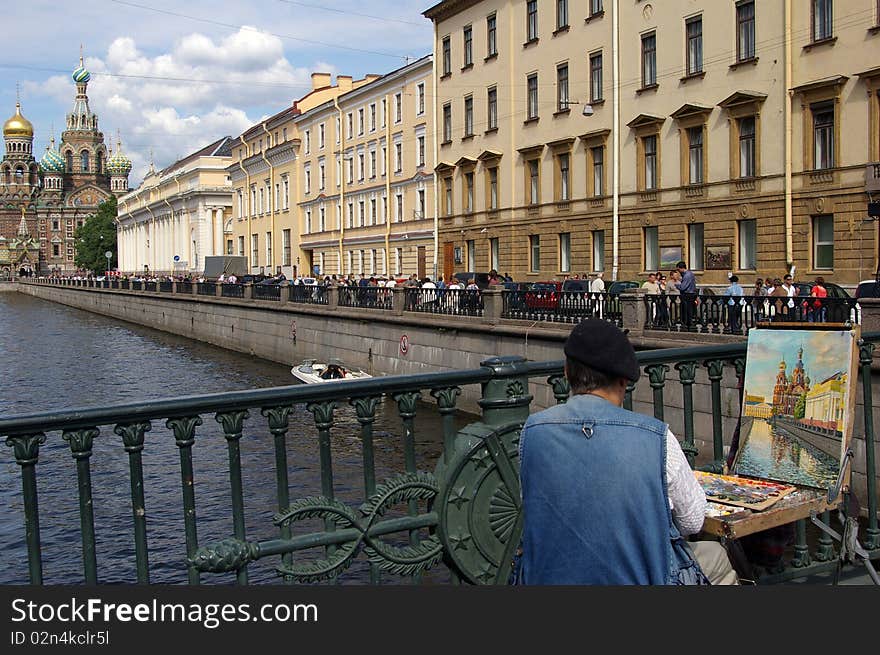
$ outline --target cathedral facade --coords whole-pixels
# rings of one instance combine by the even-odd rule
[[[803,360],[803,345],[798,350],[797,361],[791,375],[786,374],[787,365],[784,358],[780,363],[773,390],[772,410],[774,414],[786,416],[794,416],[798,400],[809,393],[811,381],[805,372]]]
[[[44,275],[71,273],[76,270],[74,233],[110,194],[120,195],[128,190],[128,178],[132,165],[117,143],[117,153],[110,154],[98,125],[98,116],[90,110],[87,90],[90,74],[81,63],[72,73],[76,88],[76,95],[57,149],[54,137],[38,161],[33,153],[34,127],[22,113],[20,103],[16,104],[15,114],[4,123],[3,130],[5,152],[0,165],[0,276],[16,275],[22,272]]]

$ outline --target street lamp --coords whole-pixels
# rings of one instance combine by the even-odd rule
[[[109,275],[110,269],[110,261],[113,255],[112,251],[108,250],[106,251],[105,251],[104,255],[107,260],[107,272]]]
[[[592,105],[589,102],[583,103],[582,115],[587,116],[592,116],[594,112]],[[582,104],[578,101],[559,100],[560,107],[568,108],[571,105],[575,105]]]

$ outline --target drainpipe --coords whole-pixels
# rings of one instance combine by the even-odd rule
[[[246,178],[245,199],[246,197],[247,215],[247,241],[245,245],[244,251],[246,254],[250,246],[251,236],[251,216],[253,208],[251,207],[250,194],[250,174],[243,165],[243,159],[239,158],[239,164],[240,170],[245,174]],[[240,142],[245,148],[245,158],[250,158],[250,148],[244,140],[243,137],[243,133],[239,137]]]
[[[385,252],[384,261],[386,272],[388,275],[390,250],[391,212],[391,170],[390,166],[391,158],[391,123],[386,114],[386,160],[385,164],[386,172],[386,181],[385,183],[386,191],[385,242]],[[386,94],[386,107],[391,107],[390,95]],[[403,102],[405,86],[401,86],[401,103]],[[401,216],[401,221],[405,218]]]
[[[620,164],[619,159],[620,137],[620,90],[619,67],[619,0],[614,0],[612,7],[612,55],[613,77],[613,127],[612,131],[613,169],[612,194],[613,248],[612,281],[617,281],[619,270],[619,202],[620,188]]]
[[[439,155],[439,139],[437,135],[438,126],[437,117],[438,86],[436,64],[437,24],[435,20],[434,25],[434,36],[432,48],[432,119],[434,131],[434,138],[432,138],[433,160],[434,170],[432,171],[433,181],[434,210],[433,231],[434,252],[433,257],[433,279],[436,283],[439,275],[439,235],[440,196],[439,177],[436,171]]]
[[[176,231],[174,225],[174,213],[173,208],[166,198],[162,197],[164,202],[168,207],[170,212],[171,244],[172,250],[176,250],[175,239],[176,235]],[[171,267],[171,272],[173,275],[173,258],[172,261]]]
[[[785,248],[786,266],[791,268],[793,261],[792,174],[792,42],[791,19],[792,13],[791,0],[785,0],[785,103],[784,110],[785,132],[785,194],[784,198],[785,210]]]
[[[153,237],[152,241],[155,242],[155,227],[156,219],[148,203],[145,207],[150,215],[151,219],[152,229],[150,229],[149,234]],[[150,262],[148,262],[150,266],[150,271],[152,274],[155,270],[155,243],[150,244]]]
[[[277,208],[272,196],[275,186],[274,167],[269,161],[265,154],[265,149],[261,153],[263,159],[269,168],[270,174],[270,182],[269,197],[267,198],[270,208],[270,224],[271,238],[274,243],[275,229],[275,215]],[[269,274],[274,275],[275,265],[274,267],[275,248],[272,248],[272,261],[267,261],[269,268]],[[263,130],[267,137],[267,146],[271,138],[271,134],[268,130],[265,123],[262,123]]]
[[[333,97],[334,107],[336,108],[339,119],[339,134],[340,146],[339,150],[340,164],[340,193],[339,197],[340,209],[340,216],[338,256],[338,272],[341,278],[343,274],[344,234],[345,234],[345,189],[347,172],[345,150],[345,138],[344,123],[342,109],[339,104],[338,95]]]

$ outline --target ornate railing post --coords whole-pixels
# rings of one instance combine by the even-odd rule
[[[417,473],[415,448],[414,425],[414,419],[418,402],[422,396],[419,391],[395,394],[393,397],[398,406],[398,411],[404,425],[404,464],[406,473]],[[418,513],[417,500],[408,500],[408,514],[415,517]],[[410,545],[414,547],[419,545],[418,530],[411,530],[409,534]],[[420,575],[416,573],[413,577],[413,583],[417,585],[420,581]]]
[[[197,416],[184,417],[166,420],[166,427],[173,430],[176,444],[179,450],[183,510],[187,556],[188,562],[191,562],[198,547],[193,468],[192,463],[192,448],[195,438],[195,428],[203,423],[201,417]],[[192,563],[188,564],[188,584],[194,585],[199,583],[200,573]]]
[[[277,505],[280,513],[290,506],[289,490],[288,467],[286,445],[286,438],[289,427],[289,415],[293,406],[263,407],[260,413],[268,419],[269,429],[273,436],[275,455],[276,489]],[[281,524],[280,532],[282,539],[290,539],[291,533],[289,524]],[[286,567],[292,563],[292,556],[289,552],[282,556],[282,561]],[[289,577],[285,575],[285,582],[291,582]]]
[[[859,341],[859,362],[861,369],[863,400],[863,411],[865,431],[865,471],[867,486],[867,508],[868,522],[865,539],[865,548],[871,550],[880,548],[880,531],[877,520],[877,493],[876,478],[875,437],[873,419],[873,405],[871,365],[873,360],[874,343]]]
[[[429,393],[437,400],[438,410],[442,417],[444,440],[444,448],[443,453],[444,461],[448,463],[448,459],[451,455],[454,447],[455,432],[454,423],[454,415],[456,407],[456,402],[461,393],[461,388],[457,386],[434,389]]]
[[[242,482],[241,473],[240,440],[242,436],[243,420],[249,417],[249,412],[245,410],[237,410],[229,412],[220,412],[216,414],[215,420],[222,425],[227,442],[234,530],[235,537],[243,543],[246,539]],[[246,564],[237,571],[237,580],[239,584],[246,585],[248,581]]]
[[[653,391],[653,410],[655,418],[664,422],[663,388],[665,387],[666,374],[669,370],[669,366],[665,364],[653,364],[645,367],[645,372],[648,376],[650,385]]]
[[[114,433],[122,437],[125,450],[129,456],[132,509],[134,524],[137,574],[138,584],[149,584],[149,571],[143,475],[142,456],[145,433],[151,430],[151,422],[145,421],[131,424],[115,426]]]
[[[361,427],[362,454],[365,497],[369,498],[375,494],[376,488],[374,451],[373,442],[373,424],[376,418],[376,409],[381,397],[377,396],[351,398],[349,404],[355,408],[358,421]],[[378,584],[380,580],[379,568],[375,563],[371,563],[370,568],[371,583]]]
[[[27,546],[30,583],[34,585],[42,584],[42,565],[40,537],[38,499],[37,494],[35,466],[38,460],[40,445],[45,443],[46,437],[44,433],[40,432],[34,434],[11,436],[6,439],[6,445],[12,447],[16,462],[21,468],[22,486],[25,520],[25,534]]]
[[[714,460],[713,465],[720,472],[723,461],[723,442],[722,419],[721,390],[721,383],[723,376],[724,360],[717,359],[709,360],[703,362],[703,366],[707,367],[711,388],[712,415],[713,427],[713,456]]]
[[[636,387],[636,382],[628,381],[625,392],[623,407],[628,410],[632,412],[633,402],[632,398],[634,391]]]
[[[80,509],[81,534],[84,575],[87,584],[97,584],[97,567],[94,519],[89,460],[92,454],[93,439],[100,433],[96,427],[62,431],[62,439],[69,443],[72,456],[76,461],[78,484],[78,493]]]
[[[679,373],[679,378],[682,385],[683,399],[684,441],[682,448],[692,469],[698,452],[695,446],[695,440],[693,414],[693,387],[695,380],[698,363],[694,361],[683,361],[675,364],[675,368]]]
[[[332,456],[330,437],[330,430],[333,424],[333,417],[334,411],[337,407],[337,402],[327,401],[311,403],[307,404],[307,410],[312,413],[318,431],[319,443],[321,478],[321,486],[322,496],[330,501],[334,499]],[[330,518],[324,518],[325,531],[335,531],[335,525]],[[334,546],[326,549],[327,553],[331,554],[336,551]]]
[[[570,386],[564,374],[558,374],[548,377],[547,383],[550,384],[557,404],[561,404],[566,402],[570,395]]]

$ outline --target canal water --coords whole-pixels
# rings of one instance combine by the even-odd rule
[[[0,416],[96,406],[293,384],[289,366],[250,357],[179,337],[15,293],[0,293]],[[163,421],[154,421],[143,452],[151,582],[186,583],[185,550],[178,447]],[[46,584],[80,583],[83,579],[75,463],[60,433],[49,433],[37,467],[44,578]],[[103,426],[91,459],[99,577],[101,583],[136,582],[127,456],[119,436]],[[226,442],[212,414],[203,415],[193,450],[199,544],[207,544],[233,535]],[[278,537],[271,518],[276,511],[274,445],[264,417],[252,409],[241,440],[247,535],[253,541]],[[20,472],[10,448],[0,443],[0,578],[0,584],[28,583]],[[355,506],[364,501],[361,442],[354,409],[345,404],[336,410],[332,439],[335,494],[341,500]],[[291,499],[321,494],[317,434],[311,413],[299,405],[292,411],[287,441]],[[380,403],[374,434],[377,482],[404,470],[402,425],[393,400]],[[432,471],[442,448],[442,426],[435,409],[424,403],[417,410],[415,435],[419,470]],[[280,562],[275,556],[249,566],[250,582],[279,583],[275,568]],[[369,579],[364,557],[343,575],[342,582],[362,583]],[[233,575],[203,575],[204,583],[232,583]],[[428,580],[444,581],[449,573],[442,569],[428,574]],[[474,415],[456,415],[458,427],[475,420]]]

